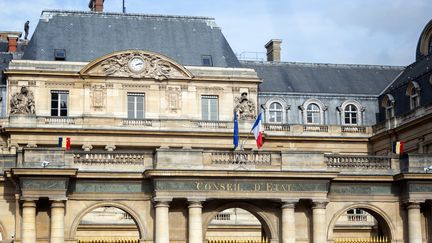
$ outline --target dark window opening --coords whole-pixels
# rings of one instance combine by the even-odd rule
[[[66,58],[66,50],[64,49],[54,49],[54,56],[55,60],[65,60]]]
[[[205,66],[213,66],[212,57],[211,55],[203,55],[202,58],[202,65]]]

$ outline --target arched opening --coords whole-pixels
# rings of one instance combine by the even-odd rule
[[[379,214],[369,208],[363,207],[354,207],[348,209],[341,214],[339,216],[335,222],[333,228],[332,236],[335,243],[358,243],[362,242],[377,243],[387,243],[391,242],[391,230],[385,219]]]
[[[125,242],[132,243],[138,243],[140,236],[139,229],[134,219],[130,214],[119,208],[111,206],[102,206],[94,209],[83,216],[80,221],[76,231],[76,237],[79,243],[108,243],[106,242],[115,243]]]
[[[268,242],[269,237],[259,219],[250,212],[244,209],[235,207],[236,208],[229,208],[219,212],[212,218],[208,225],[205,238],[210,243],[214,243],[224,241],[256,243]]]

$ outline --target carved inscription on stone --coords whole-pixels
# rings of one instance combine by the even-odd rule
[[[234,101],[235,101],[235,111],[238,116],[239,120],[252,120],[256,118],[256,107],[253,101],[248,98],[248,94],[246,93],[242,93],[240,97],[236,97]]]
[[[177,180],[171,181],[155,181],[155,191],[210,191],[233,192],[272,192],[276,193],[281,192],[322,192],[328,190],[328,182],[324,181],[320,182],[294,182],[274,181],[270,182],[252,181],[240,181],[218,180],[185,180],[183,181]]]
[[[109,76],[141,78],[152,78],[158,80],[163,80],[176,77],[184,77],[185,75],[180,72],[173,64],[159,56],[148,53],[137,52],[133,53],[124,53],[113,56],[101,62],[100,66],[94,70],[96,74],[103,74]]]
[[[92,181],[78,181],[72,185],[72,191],[82,193],[135,193],[146,192],[150,193],[152,188],[150,183],[134,182],[118,182],[98,181],[100,182]]]
[[[391,184],[382,184],[378,185],[374,184],[360,184],[356,183],[351,184],[349,183],[345,183],[343,184],[332,184],[330,189],[330,193],[332,194],[359,195],[390,195],[397,192],[395,192],[396,188],[393,188]]]
[[[10,103],[10,114],[19,115],[31,115],[35,114],[35,104],[33,92],[29,90],[26,86],[22,86],[20,90],[20,92],[16,92],[16,93],[12,95]]]

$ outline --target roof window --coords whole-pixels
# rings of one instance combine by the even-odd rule
[[[211,55],[202,55],[202,65],[205,66],[213,66],[212,57]]]
[[[54,56],[55,60],[65,60],[66,58],[66,50],[64,49],[54,49]]]

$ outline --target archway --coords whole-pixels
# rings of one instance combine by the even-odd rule
[[[373,243],[377,242],[388,243],[392,241],[392,227],[388,219],[383,212],[372,206],[368,205],[354,205],[340,211],[338,214],[336,214],[330,225],[329,234],[329,239],[336,243],[342,243],[349,242],[353,243],[368,242]]]
[[[268,242],[269,236],[268,231],[259,218],[249,211],[243,208],[237,207],[231,207],[222,210],[213,215],[207,226],[205,238],[209,243],[214,243],[224,241],[236,242],[241,243],[243,242],[254,243]]]
[[[125,242],[130,243],[138,243],[140,238],[140,233],[139,228],[131,214],[117,207],[107,205],[109,206],[101,206],[93,209],[85,214],[80,220],[76,230],[75,236],[79,243],[108,243],[106,242],[115,243]]]

